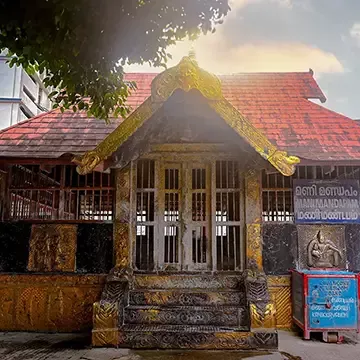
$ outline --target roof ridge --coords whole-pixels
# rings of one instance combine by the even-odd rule
[[[10,126],[0,130],[0,134],[2,134],[9,130],[19,126],[40,118],[48,115],[49,114],[57,111],[61,109],[60,108],[56,108],[46,112],[44,112],[35,116],[19,122]]]

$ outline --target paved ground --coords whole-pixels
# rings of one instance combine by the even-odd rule
[[[227,352],[217,351],[133,351],[125,349],[91,349],[89,345],[89,339],[85,337],[61,334],[52,335],[48,334],[13,333],[0,333],[0,360],[185,360],[238,360],[242,359],[259,360],[360,360],[360,345],[353,342],[342,344],[326,344],[316,340],[304,341],[297,335],[289,332],[279,332],[280,352],[271,354],[263,353],[248,353],[232,351]]]

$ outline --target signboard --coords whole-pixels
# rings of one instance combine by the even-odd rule
[[[327,278],[313,278],[309,277],[309,291],[308,304],[309,310],[308,314],[309,328],[316,329],[344,329],[357,327],[357,284],[356,279],[352,278],[331,277]]]
[[[360,223],[359,188],[359,182],[355,180],[319,181],[321,180],[294,180],[294,200],[295,222],[298,223]]]

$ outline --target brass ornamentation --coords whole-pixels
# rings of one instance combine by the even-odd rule
[[[261,193],[261,179],[260,175],[261,175],[260,171],[253,169],[252,171],[247,173],[245,177],[245,200],[246,210],[245,219],[246,223],[251,224],[257,224],[261,223],[262,218]]]
[[[257,302],[259,303],[250,303],[250,309],[251,329],[253,330],[257,329],[270,328],[276,328],[275,315],[275,309],[273,303],[263,303]]]
[[[120,268],[127,268],[129,265],[129,223],[122,223],[118,221],[115,221],[114,226],[114,246],[116,266]]]
[[[74,163],[78,165],[77,170],[77,171],[80,175],[84,175],[89,173],[95,169],[95,168],[102,160],[96,148],[95,150],[89,151],[84,154],[85,155],[75,157],[73,160]]]
[[[81,156],[77,156],[72,161],[78,165],[77,169],[80,174],[85,174],[91,172],[102,161],[106,159],[110,156],[154,114],[174,92],[175,90],[180,89],[186,92],[192,89],[197,89],[207,99],[209,104],[225,121],[230,126],[254,148],[261,156],[267,160],[284,175],[291,176],[295,171],[295,166],[300,160],[294,156],[288,156],[286,152],[278,150],[276,146],[272,144],[260,130],[259,130],[223,97],[221,85],[221,81],[214,75],[207,72],[200,68],[195,60],[190,57],[184,57],[178,65],[163,72],[154,79],[151,86],[151,96],[142,104],[110,134],[93,150]]]
[[[261,228],[261,224],[247,224],[246,253],[248,265],[248,268],[252,269],[254,268],[258,270],[258,271],[262,271],[263,267],[262,258],[262,243]]]
[[[204,97],[210,100],[218,100],[223,99],[221,82],[218,77],[200,68],[197,63],[196,60],[190,57],[183,57],[178,65],[167,70],[156,76],[152,83],[151,90],[151,97],[153,102],[164,102],[171,96],[176,89],[181,89],[186,92],[190,91],[191,89],[195,89],[201,92]]]
[[[44,225],[32,225],[30,244],[30,249],[28,267],[28,271],[45,272],[55,271],[70,272],[75,271],[75,262],[77,238],[77,229],[76,225],[48,224]]]
[[[129,265],[129,260],[130,252],[129,248],[130,244],[130,212],[131,214],[130,205],[130,168],[116,169],[116,198],[115,211],[114,234],[115,267],[120,268],[127,268]]]
[[[153,104],[150,98],[149,98],[131,114],[111,133],[93,150],[84,154],[84,155],[74,157],[73,162],[78,165],[77,170],[79,174],[83,175],[93,171],[100,162],[106,159],[121,145],[147,120],[160,108],[160,104]]]
[[[241,136],[248,141],[248,142],[260,155],[267,160],[278,170],[285,176],[290,176],[294,174],[295,170],[295,165],[301,161],[297,156],[288,156],[286,152],[278,150],[276,146],[271,143],[263,133],[247,120],[245,116],[240,113],[237,109],[232,106],[230,102],[225,99],[218,101],[209,102],[209,104],[226,122],[232,128]]]
[[[268,276],[268,283],[271,299],[275,306],[276,312],[276,327],[279,328],[288,329],[292,327],[292,315],[291,292],[291,287],[290,283],[291,279],[290,276]]]
[[[0,275],[0,300],[2,305],[0,311],[0,331],[40,331],[45,332],[50,331],[63,332],[88,331],[92,326],[92,305],[97,298],[99,298],[105,278],[100,275],[41,275],[30,274],[26,275]]]
[[[294,174],[295,170],[295,165],[299,163],[300,161],[299,157],[293,156],[288,156],[288,154],[284,151],[276,150],[269,154],[267,158],[268,161],[285,176],[290,176]]]

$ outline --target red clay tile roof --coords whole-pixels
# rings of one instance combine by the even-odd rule
[[[312,71],[304,73],[249,73],[221,76],[224,96],[277,146],[292,155],[296,155],[304,159],[317,160],[360,160],[360,125],[355,121],[312,102],[307,99],[318,99],[325,102],[325,97],[313,77]],[[85,113],[75,113],[68,111],[62,113],[57,109],[25,121],[0,132],[0,157],[48,158],[57,158],[65,154],[79,154],[92,149],[108,134],[112,132],[120,120],[114,120],[110,126],[99,120],[87,117]],[[150,85],[156,74],[126,74],[126,79],[137,82],[138,90],[128,98],[128,104],[135,110],[150,94]]]

